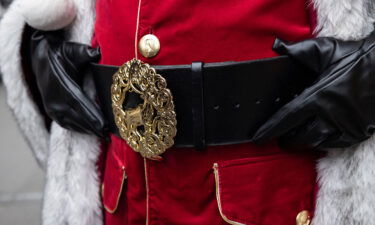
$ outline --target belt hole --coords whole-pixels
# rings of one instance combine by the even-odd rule
[[[238,103],[235,103],[234,107],[235,105],[235,108],[239,109],[237,108],[240,108],[240,103],[236,102]]]
[[[221,107],[218,105],[214,105],[213,109],[216,110],[217,110]]]

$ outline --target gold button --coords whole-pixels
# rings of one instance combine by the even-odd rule
[[[151,34],[147,34],[141,38],[138,45],[140,53],[144,56],[144,57],[149,58],[153,57],[157,55],[160,49],[160,43],[158,39],[155,35]]]
[[[296,225],[309,225],[311,221],[310,215],[309,211],[305,210],[304,210],[299,213],[298,214],[296,218]]]

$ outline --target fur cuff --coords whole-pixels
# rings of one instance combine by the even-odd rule
[[[20,3],[21,12],[27,24],[36,29],[43,30],[55,30],[63,28],[71,24],[76,16],[76,8],[74,2],[71,0],[22,0]]]
[[[48,156],[49,134],[45,126],[44,119],[39,112],[38,108],[29,94],[28,90],[28,86],[23,78],[24,78],[21,61],[21,43],[25,22],[19,10],[19,1],[16,0],[8,9],[0,23],[0,66],[2,77],[7,93],[7,102],[14,115],[17,122],[22,132],[29,144],[40,166],[44,168]]]
[[[375,19],[375,5],[372,0],[312,0],[317,13],[317,24],[316,31],[319,36],[328,36],[344,40],[358,40],[370,34],[373,30]]]

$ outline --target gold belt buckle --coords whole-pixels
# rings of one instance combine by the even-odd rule
[[[173,145],[177,131],[176,124],[177,126],[176,114],[174,108],[173,96],[167,86],[166,80],[160,75],[156,73],[155,69],[137,59],[132,59],[121,66],[117,72],[113,76],[113,82],[111,88],[112,107],[116,125],[122,138],[127,142],[129,146],[144,157],[152,159],[161,159],[160,155]],[[143,102],[134,108],[125,110],[123,106],[126,102],[128,93],[133,92],[139,95]]]

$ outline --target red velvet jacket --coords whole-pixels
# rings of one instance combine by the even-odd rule
[[[315,171],[315,155],[308,151],[296,153],[281,150],[273,143],[262,146],[247,144],[217,147],[211,147],[203,151],[191,149],[169,149],[163,156],[162,162],[145,160],[127,146],[125,142],[113,136],[112,141],[106,150],[106,157],[103,187],[103,202],[106,209],[105,222],[109,225],[163,224],[180,225],[232,224],[281,225],[295,224],[296,217],[299,212],[306,210],[312,214],[314,209]],[[271,48],[275,37],[293,41],[303,40],[312,36],[314,18],[305,0],[291,0],[286,2],[277,0],[232,1],[216,0],[199,1],[169,0],[158,1],[152,0],[110,0],[99,0],[96,7],[95,44],[101,48],[103,64],[120,65],[136,56],[138,41],[142,36],[152,33],[160,40],[160,51],[154,58],[145,58],[137,51],[138,58],[152,65],[189,64],[194,61],[210,62],[239,61],[272,57],[276,55]],[[234,87],[228,87],[228,92]]]

